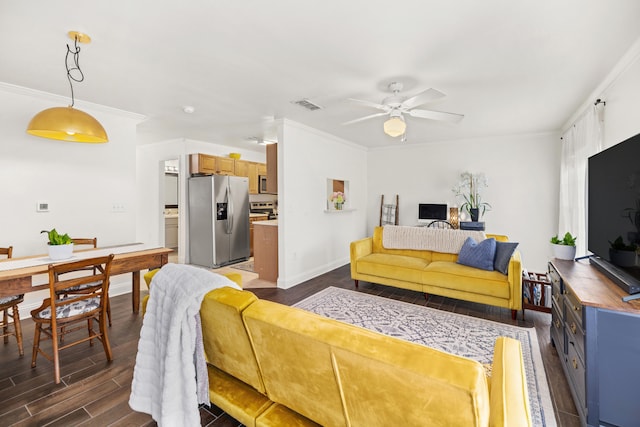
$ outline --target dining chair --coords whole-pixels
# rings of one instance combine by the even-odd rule
[[[93,238],[73,238],[71,239],[74,244],[74,246],[77,245],[91,245],[94,247],[92,248],[97,248],[97,238],[95,237]]]
[[[80,294],[85,293],[87,288],[91,287],[91,283],[71,288],[65,290],[65,294],[60,292],[56,294],[60,299],[66,297],[71,294]],[[97,237],[92,238],[71,238],[75,248],[76,245],[91,245],[94,249],[97,248]],[[112,326],[110,304],[107,299],[107,312],[108,322],[109,326]]]
[[[0,326],[2,327],[2,333],[0,334],[4,339],[4,343],[7,344],[11,335],[16,337],[20,357],[24,356],[22,333],[18,304],[22,303],[23,301],[24,294],[5,297],[0,297],[0,310],[2,313],[2,318],[0,322]],[[13,246],[0,248],[0,255],[5,255],[7,259],[12,258],[12,254]],[[9,321],[10,317],[13,320],[12,325]]]
[[[427,225],[428,228],[449,229],[453,229],[453,226],[448,221],[444,220],[434,220]]]
[[[38,354],[42,354],[45,358],[53,362],[55,383],[60,383],[60,371],[59,352],[65,349],[87,341],[93,346],[93,338],[101,341],[108,361],[112,361],[112,353],[109,342],[106,323],[107,302],[111,265],[114,255],[110,255],[57,264],[49,264],[48,269],[50,297],[44,300],[40,307],[30,312],[35,325],[32,359],[32,368],[36,367],[36,361]],[[61,299],[57,299],[57,292],[63,293],[69,288],[90,284],[84,293],[73,294]],[[87,336],[79,337],[75,334],[75,341],[66,341],[61,338],[80,330],[88,331]],[[51,340],[51,354],[44,351],[41,346],[41,335],[45,335],[43,340]],[[98,330],[94,329],[97,324]]]

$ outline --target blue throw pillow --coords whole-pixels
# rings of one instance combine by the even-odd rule
[[[494,261],[496,250],[496,240],[493,238],[485,239],[478,243],[471,237],[468,237],[465,241],[459,253],[458,260],[457,262],[464,265],[490,271],[494,271]]]
[[[504,242],[496,241],[496,250],[494,264],[494,269],[501,272],[503,274],[508,274],[508,268],[510,259],[518,244],[517,242]]]

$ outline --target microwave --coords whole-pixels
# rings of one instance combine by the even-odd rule
[[[259,175],[258,180],[258,192],[261,193],[267,193],[267,176],[265,175]]]

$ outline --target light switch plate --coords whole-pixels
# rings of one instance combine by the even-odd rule
[[[48,202],[38,201],[36,207],[36,211],[39,212],[49,212],[49,204]]]

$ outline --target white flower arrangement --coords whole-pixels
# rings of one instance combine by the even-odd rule
[[[478,209],[480,216],[484,215],[486,211],[491,209],[491,205],[487,202],[482,201],[482,198],[480,193],[482,189],[488,187],[488,181],[484,173],[480,173],[474,174],[470,172],[463,172],[460,176],[460,181],[452,190],[456,196],[462,198],[463,202],[460,207],[460,209],[470,214],[472,209]]]

